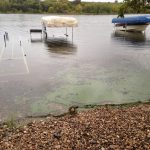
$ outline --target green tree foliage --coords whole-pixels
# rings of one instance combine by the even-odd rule
[[[81,3],[82,7],[82,13],[89,14],[110,14],[117,13],[119,9],[120,4],[110,3]]]
[[[119,10],[118,15],[118,17],[124,17],[124,14],[128,12],[129,10],[129,9],[133,11],[135,13],[145,12],[146,7],[149,2],[150,4],[150,0],[124,0],[122,5]]]
[[[119,14],[123,14],[119,16],[123,16],[123,15],[126,11],[131,12],[133,11],[127,7],[132,5],[132,9],[136,9],[138,13],[139,12],[142,10],[143,6],[145,6],[146,1],[144,0],[143,0],[139,3],[140,0],[124,0],[124,2],[122,6],[120,3],[104,3],[100,2],[98,3],[90,2],[92,3],[87,2],[83,2],[79,0],[75,0],[72,2],[71,2],[68,0],[44,0],[46,1],[38,0],[0,0],[0,12],[3,13],[51,13],[70,14],[117,14],[119,10]],[[148,3],[150,0],[147,0]]]
[[[83,13],[82,12],[82,6],[83,5],[79,4],[75,6],[75,12],[79,14]]]

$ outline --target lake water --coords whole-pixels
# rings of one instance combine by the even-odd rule
[[[74,37],[72,45],[71,33],[71,29],[68,29],[69,36],[67,42],[57,42],[58,38],[64,37],[66,29],[48,29],[48,34],[49,38],[54,39],[46,42],[41,41],[41,34],[33,34],[31,39],[29,31],[31,29],[37,29],[41,28],[41,23],[40,18],[45,15],[20,15],[8,14],[10,15],[1,14],[0,17],[0,119],[2,120],[11,116],[18,117],[29,115],[47,114],[48,113],[57,114],[65,112],[69,106],[74,105],[83,106],[89,104],[98,104],[119,103],[132,102],[142,100],[146,100],[150,98],[150,27],[148,27],[145,34],[135,33],[130,33],[114,32],[113,24],[110,23],[114,15],[82,16],[73,16],[79,20],[79,27],[74,28]],[[9,39],[5,45],[3,36],[5,32],[8,32]]]

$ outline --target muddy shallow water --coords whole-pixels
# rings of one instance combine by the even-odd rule
[[[132,33],[114,32],[111,20],[114,16],[110,15],[105,16],[73,16],[79,20],[79,27],[74,29],[74,34],[73,45],[71,39],[71,29],[67,29],[69,35],[67,43],[64,36],[66,29],[48,29],[49,40],[46,42],[41,40],[41,34],[36,34],[32,35],[32,41],[29,32],[31,28],[37,29],[41,28],[40,18],[44,15],[16,15],[12,14],[6,15],[4,14],[0,16],[0,119],[6,118],[9,116],[19,117],[29,115],[35,115],[49,113],[57,114],[66,111],[70,105],[100,104],[111,103],[117,103],[132,102],[142,100],[150,99],[150,27],[148,27],[145,34],[139,33]],[[5,32],[8,32],[9,38],[6,42],[6,48],[3,37]]]

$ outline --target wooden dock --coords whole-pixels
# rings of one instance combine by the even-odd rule
[[[35,33],[41,33],[42,35],[42,29],[30,29],[30,34]]]
[[[32,34],[35,33],[40,33],[41,35],[41,41],[42,39],[42,33],[43,33],[42,29],[30,29],[30,36],[32,41],[33,39],[32,38]]]

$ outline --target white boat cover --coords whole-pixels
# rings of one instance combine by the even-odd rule
[[[47,17],[42,17],[42,24],[48,27],[77,27],[78,26],[78,22],[75,18],[71,17],[67,17],[55,16],[45,16]]]

